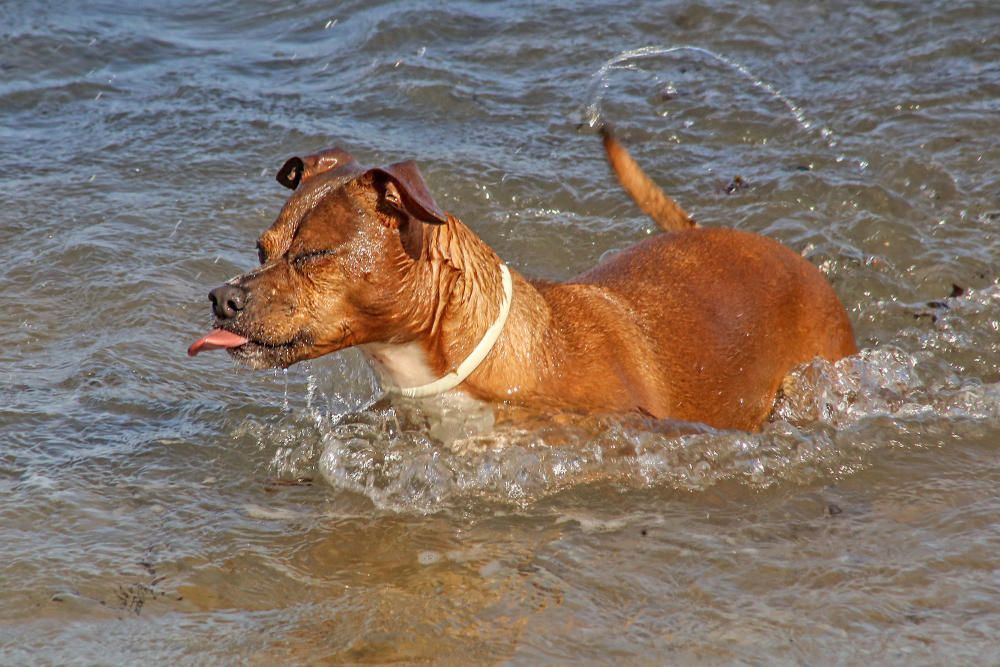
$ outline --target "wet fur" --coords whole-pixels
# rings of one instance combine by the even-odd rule
[[[602,131],[609,162],[628,193],[666,231],[626,249],[584,273],[562,283],[531,280],[513,271],[514,293],[509,319],[494,349],[458,390],[483,401],[512,403],[540,409],[578,409],[601,412],[631,412],[709,424],[716,427],[755,430],[766,420],[783,378],[798,365],[818,357],[834,361],[857,351],[846,311],[821,273],[799,255],[771,239],[733,229],[697,227],[680,207],[657,188],[607,130]],[[217,321],[219,326],[251,338],[251,343],[230,352],[254,366],[282,366],[359,344],[393,382],[447,374],[465,358],[497,316],[502,296],[498,256],[465,223],[438,209],[412,162],[369,171],[357,166],[344,151],[337,149],[320,154],[340,156],[324,169],[322,157],[310,156],[291,169],[296,189],[273,226],[260,237],[264,266],[230,282],[245,292],[247,304],[237,315]],[[408,377],[390,377],[404,363]]]

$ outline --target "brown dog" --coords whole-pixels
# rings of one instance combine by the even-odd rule
[[[803,258],[775,241],[739,230],[698,228],[677,204],[659,190],[608,132],[603,133],[609,161],[627,191],[666,233],[650,237],[563,284],[528,280],[510,269],[465,223],[439,209],[413,162],[366,170],[339,148],[286,162],[277,180],[295,190],[273,224],[258,240],[261,266],[210,292],[217,328],[191,346],[189,354],[220,347],[252,367],[280,367],[358,345],[373,362],[390,391],[418,397],[455,390],[484,401],[510,403],[544,409],[566,408],[605,412],[639,411],[656,417],[701,422],[717,427],[757,430],[767,418],[782,380],[795,366],[819,357],[832,361],[857,352],[846,311],[821,273]]]

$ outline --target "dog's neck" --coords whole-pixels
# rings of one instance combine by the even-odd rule
[[[541,344],[538,323],[549,319],[547,306],[539,293],[522,277],[511,271],[513,290],[507,315],[501,312],[506,299],[502,261],[492,249],[459,220],[450,217],[445,225],[425,226],[420,260],[414,263],[412,280],[422,288],[415,290],[421,306],[411,305],[413,312],[418,312],[419,332],[414,341],[398,344],[372,343],[362,346],[386,384],[393,388],[411,388],[435,382],[458,369],[481,343],[491,327],[504,320],[502,331],[481,364],[458,388],[463,391],[484,398],[502,400],[523,390],[524,373],[508,367],[512,358],[517,366],[527,359],[532,364],[544,364],[546,355]]]

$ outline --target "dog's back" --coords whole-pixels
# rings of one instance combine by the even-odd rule
[[[768,415],[782,380],[795,366],[819,357],[833,361],[856,352],[851,326],[841,302],[818,269],[786,247],[765,237],[730,229],[697,229],[655,236],[625,250],[569,282],[581,286],[592,285],[608,292],[626,308],[646,344],[622,349],[628,355],[630,349],[651,349],[654,360],[639,360],[637,366],[657,369],[642,381],[655,385],[656,393],[667,398],[669,414],[674,418],[707,422],[720,427],[756,429]],[[611,320],[605,326],[617,326]]]

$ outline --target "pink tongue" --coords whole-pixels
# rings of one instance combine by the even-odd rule
[[[247,338],[238,335],[221,329],[215,329],[191,345],[188,350],[188,356],[194,356],[203,351],[217,349],[226,349],[240,346],[248,342]]]

